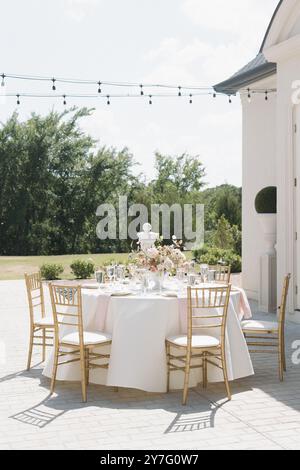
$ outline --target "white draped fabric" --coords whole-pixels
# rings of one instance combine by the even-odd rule
[[[166,363],[165,338],[183,333],[180,308],[180,299],[155,295],[134,295],[126,297],[111,297],[102,293],[98,290],[84,290],[82,294],[83,300],[83,311],[84,329],[88,331],[105,331],[112,334],[112,341],[110,361],[108,370],[95,369],[90,372],[90,382],[104,385],[139,389],[149,392],[166,392]],[[241,295],[241,291],[232,291],[230,298],[227,326],[226,349],[229,380],[234,380],[254,374],[247,346],[241,328],[240,321],[243,317]],[[70,381],[80,381],[80,370],[79,363],[73,363],[58,367],[57,380]],[[183,389],[183,373],[177,372],[171,374],[171,389]],[[222,371],[210,366],[208,372],[208,378],[210,382],[219,382],[223,381]],[[190,386],[196,386],[201,380],[201,370],[192,370],[190,380]],[[46,363],[43,374],[48,377],[52,376],[53,352]],[[209,335],[215,335],[210,329]]]

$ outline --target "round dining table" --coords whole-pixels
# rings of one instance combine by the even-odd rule
[[[169,337],[186,333],[187,303],[186,287],[177,292],[168,290],[157,292],[125,291],[126,286],[118,290],[114,287],[101,288],[96,285],[82,285],[82,309],[84,330],[93,332],[104,331],[112,334],[112,345],[106,349],[110,356],[108,369],[93,369],[90,373],[90,382],[110,386],[138,389],[148,392],[163,393],[167,391],[167,374],[165,340]],[[241,327],[241,321],[246,314],[248,319],[251,315],[249,308],[245,313],[245,293],[240,289],[233,288],[230,295],[226,331],[226,356],[229,381],[249,376],[254,374],[252,363],[244,336]],[[79,381],[81,377],[79,361],[59,366],[57,373],[57,380],[64,381]],[[182,389],[184,376],[179,370],[171,374],[170,388],[174,390]],[[215,367],[208,366],[208,382],[223,382],[222,371]],[[190,376],[190,386],[194,387],[202,381],[202,369],[192,369]],[[45,376],[51,378],[52,373],[54,352],[52,351],[46,362],[43,372]],[[210,336],[218,336],[219,329],[209,331]],[[70,326],[65,328],[64,334],[74,331]]]

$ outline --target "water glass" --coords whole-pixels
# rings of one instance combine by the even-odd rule
[[[103,284],[104,282],[104,272],[101,270],[97,270],[95,273],[95,278],[97,283],[99,284]]]
[[[189,273],[188,276],[188,284],[191,288],[192,287],[196,285],[197,276],[193,273]]]
[[[184,269],[180,268],[178,268],[176,272],[176,276],[178,280],[182,282],[183,280],[184,282],[185,277],[185,273]]]
[[[209,283],[213,283],[215,281],[215,277],[216,271],[214,270],[208,270],[208,281]]]

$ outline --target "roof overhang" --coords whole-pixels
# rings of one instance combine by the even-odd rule
[[[223,93],[229,95],[234,95],[240,90],[248,87],[252,84],[256,82],[264,79],[276,74],[277,70],[277,64],[275,63],[265,62],[265,63],[257,67],[250,69],[243,73],[235,75],[227,80],[220,83],[214,86],[215,91],[219,93]]]
[[[267,78],[277,73],[277,67],[276,63],[268,62],[263,53],[269,35],[275,20],[284,0],[280,0],[275,10],[267,30],[258,55],[248,64],[230,78],[214,86],[214,90],[217,92],[229,95],[235,95],[240,90],[244,88],[250,87],[251,84]]]

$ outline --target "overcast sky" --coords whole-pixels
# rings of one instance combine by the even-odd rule
[[[257,54],[266,29],[278,0],[61,0],[1,0],[0,31],[1,50],[0,73],[57,76],[114,81],[171,83],[175,84],[205,86],[217,83],[234,73]],[[155,150],[171,155],[176,155],[186,152],[200,156],[207,170],[206,179],[210,186],[224,183],[241,184],[241,106],[237,97],[230,106],[226,98],[195,97],[191,106],[185,98],[153,100],[153,105],[149,107],[148,100],[111,100],[111,106],[107,106],[104,100],[68,100],[68,105],[84,105],[97,108],[93,115],[81,125],[103,144],[120,148],[127,145],[140,165],[140,169],[150,178],[154,175],[153,164]],[[26,119],[32,111],[44,114],[53,108],[60,111],[64,108],[61,99],[52,100],[24,98],[18,108],[21,119]],[[51,92],[51,83],[24,83],[8,80],[6,88],[8,92]],[[16,108],[16,99],[8,98],[0,106],[0,117],[3,122]],[[59,86],[57,92],[94,93],[97,87]]]

